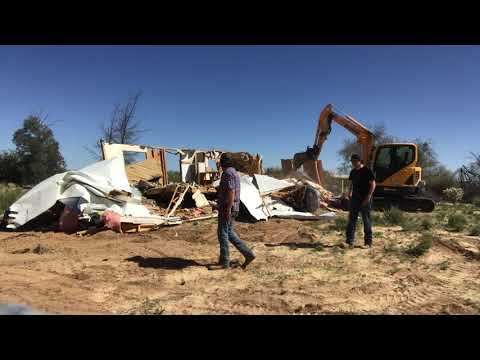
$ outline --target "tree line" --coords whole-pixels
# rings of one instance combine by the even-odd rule
[[[53,134],[52,125],[46,121],[46,117],[37,114],[28,116],[23,122],[23,126],[14,132],[12,139],[15,149],[0,151],[0,182],[8,182],[23,185],[34,185],[55,174],[66,171],[66,165],[58,143]],[[454,186],[461,186],[465,191],[466,201],[480,195],[480,154],[472,153],[472,161],[456,171],[451,171],[439,161],[431,140],[417,138],[407,141],[395,137],[388,133],[385,126],[380,123],[372,127],[376,141],[376,145],[395,142],[413,142],[419,147],[419,164],[423,171],[423,177],[427,183],[427,188],[431,193],[441,196],[444,189]],[[99,138],[111,143],[136,143],[147,130],[142,127],[142,123],[137,117],[137,111],[142,92],[138,91],[129,95],[123,103],[115,104],[110,118],[99,124]],[[337,154],[341,161],[338,171],[347,174],[350,167],[350,154],[360,152],[359,144],[353,139],[346,139]],[[96,160],[101,159],[101,146],[99,140],[92,145],[83,147]],[[334,188],[339,187],[328,170],[326,174],[328,184]],[[277,177],[281,176],[279,168],[268,168],[266,172]],[[125,162],[131,162],[133,158],[126,154]]]

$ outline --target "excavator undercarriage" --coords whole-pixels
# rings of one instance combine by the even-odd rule
[[[401,210],[409,212],[415,212],[419,211],[424,212],[432,212],[435,207],[435,203],[431,199],[424,197],[413,196],[399,197],[392,196],[388,197],[384,196],[376,196],[374,195],[372,204],[374,210],[387,210],[393,207],[395,207]]]

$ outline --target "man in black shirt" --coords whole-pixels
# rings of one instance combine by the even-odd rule
[[[375,189],[375,180],[373,172],[368,168],[364,166],[360,158],[357,154],[352,154],[351,159],[353,168],[349,177],[350,184],[349,193],[350,205],[349,218],[346,233],[346,244],[342,244],[342,248],[348,246],[353,249],[356,224],[357,222],[358,214],[361,213],[364,226],[364,244],[363,248],[371,248],[372,244],[372,227],[370,213],[372,196]]]

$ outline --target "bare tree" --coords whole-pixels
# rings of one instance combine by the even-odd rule
[[[142,128],[141,121],[136,118],[136,111],[138,107],[139,98],[140,98],[142,94],[141,90],[129,96],[126,102],[122,104],[116,104],[112,112],[111,118],[100,126],[101,138],[106,142],[123,144],[134,143],[138,141],[142,133],[149,131]],[[99,140],[94,147],[84,147],[95,159],[101,159],[101,141]],[[131,162],[133,158],[127,155],[125,159],[127,163]]]
[[[133,95],[129,97],[128,101],[122,106],[117,106],[114,112],[114,134],[118,143],[132,143],[137,142],[140,134],[147,130],[141,129],[141,125],[140,121],[136,120],[135,117],[136,110],[137,108],[138,100],[142,93],[139,91]]]

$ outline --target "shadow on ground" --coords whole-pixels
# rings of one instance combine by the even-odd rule
[[[318,242],[311,243],[291,242],[286,242],[282,243],[270,243],[264,244],[265,246],[270,247],[278,247],[282,246],[287,247],[291,249],[299,249],[305,248],[318,249],[323,248],[336,247],[336,245],[326,244],[325,244]]]
[[[139,267],[146,268],[164,269],[173,270],[180,270],[188,267],[195,266],[199,266],[206,267],[207,265],[199,263],[193,260],[186,259],[173,257],[156,258],[137,256],[133,256],[124,260],[137,263]]]

